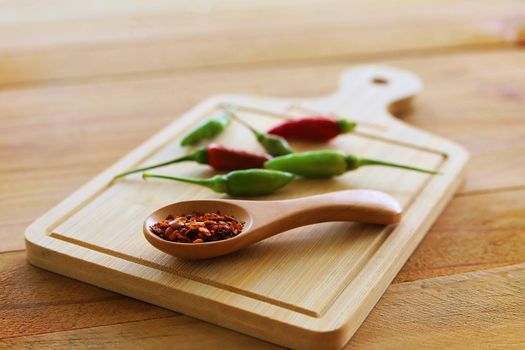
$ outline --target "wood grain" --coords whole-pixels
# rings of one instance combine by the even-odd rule
[[[111,292],[39,269],[29,265],[26,261],[24,252],[0,254],[0,325],[1,333],[0,338],[4,338],[74,329],[171,316],[175,314],[171,311],[140,302]]]
[[[102,81],[79,84],[0,91],[0,129],[3,133],[0,143],[0,160],[2,164],[0,189],[0,251],[23,249],[22,231],[36,217],[160,128],[205,97],[218,93],[232,91],[279,96],[316,96],[334,91],[336,77],[344,67],[340,65],[296,66],[281,66],[184,73],[122,81]],[[411,111],[404,114],[404,120],[419,127],[455,140],[466,146],[473,156],[462,192],[473,192],[525,186],[525,168],[524,157],[520,156],[525,150],[525,128],[522,111],[525,98],[525,52],[479,53],[388,61],[389,64],[413,69],[424,81],[426,85]],[[498,66],[498,74],[492,74],[485,67]],[[50,139],[58,141],[49,144]]]
[[[442,277],[407,283],[395,284],[391,286],[345,349],[398,349],[442,348],[469,349],[473,347],[485,349],[521,349],[525,344],[522,331],[525,324],[521,310],[525,309],[525,266],[521,264],[492,270]],[[181,316],[172,317],[43,334],[23,336],[0,340],[0,346],[10,347],[43,348],[99,347],[104,343],[116,348],[137,348],[176,342],[183,349],[196,347],[222,348],[226,345],[233,348],[272,348],[269,344],[214,326]]]
[[[463,192],[474,192],[507,188],[515,188],[525,185],[525,119],[522,111],[525,103],[525,50],[503,54],[499,53],[466,54],[449,57],[431,57],[419,60],[397,61],[392,63],[398,66],[412,69],[420,75],[425,83],[425,88],[413,106],[413,111],[404,116],[403,120],[413,125],[439,134],[465,145],[473,155],[468,170],[468,175]],[[495,66],[495,70],[486,68]]]
[[[450,203],[398,275],[394,282],[414,281],[439,276],[492,268],[505,265],[519,264],[525,261],[525,223],[523,219],[525,215],[525,189],[481,194],[456,196]]]
[[[148,4],[118,2],[109,4],[101,0],[86,3],[81,1],[46,0],[30,4],[17,1],[5,1],[0,19],[0,84],[7,84],[103,76],[123,75],[143,72],[148,73],[180,69],[265,62],[309,60],[339,60],[374,59],[379,55],[388,56],[402,53],[427,52],[485,47],[504,47],[511,43],[519,43],[522,24],[515,20],[525,14],[525,4],[520,0],[481,1],[477,0],[451,1],[435,0],[394,2],[382,0],[362,2],[322,1],[259,1],[246,4],[226,2],[210,2],[202,1],[178,5],[165,1]]]
[[[106,348],[127,350],[132,349],[157,348],[162,349],[173,346],[177,349],[245,349],[282,349],[275,345],[185,316],[175,316],[158,319],[124,323],[108,326],[101,326],[41,335],[37,336],[31,336],[0,340],[0,348],[7,348],[40,349],[44,348],[61,349],[101,349]]]
[[[423,348],[484,349],[521,349],[525,346],[523,309],[525,311],[525,265],[521,264],[487,271],[482,271],[392,285],[364,324],[348,344],[348,348],[383,349],[419,349]]]

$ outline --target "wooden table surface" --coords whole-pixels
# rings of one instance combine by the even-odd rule
[[[525,349],[525,49],[525,3],[521,0],[480,1],[416,0],[351,2],[334,0],[222,2],[208,0],[191,2],[154,1],[56,0],[24,1],[1,1],[0,30],[0,348],[173,348],[190,349],[219,348],[277,348],[271,344],[30,266],[25,260],[23,233],[28,224],[159,129],[204,98],[217,93],[245,93],[278,96],[317,96],[334,91],[338,74],[349,65],[367,62],[383,63],[411,70],[421,76],[426,86],[411,110],[398,117],[409,123],[463,144],[473,154],[465,182],[347,347],[359,349],[482,348]]]

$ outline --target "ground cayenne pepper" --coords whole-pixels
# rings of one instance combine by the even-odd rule
[[[151,231],[160,237],[166,240],[182,243],[199,243],[223,240],[234,237],[243,231],[244,222],[237,221],[232,217],[227,215],[223,215],[219,212],[213,213],[193,214],[184,214],[180,216],[174,217],[170,214],[165,220],[156,223],[150,226]]]

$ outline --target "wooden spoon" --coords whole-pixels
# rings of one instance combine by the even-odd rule
[[[322,222],[337,221],[350,221],[377,224],[394,224],[400,221],[402,209],[397,201],[389,195],[382,192],[367,190],[347,190],[289,200],[271,201],[229,200],[196,200],[177,202],[158,209],[148,216],[143,225],[144,236],[155,247],[164,252],[177,257],[187,259],[204,259],[224,255],[230,253],[277,234],[293,228]],[[150,226],[165,219],[169,215],[178,216],[183,214],[213,212],[217,211],[232,216],[237,220],[246,222],[243,231],[235,237],[219,241],[199,243],[180,243],[168,241],[159,237],[150,230]]]

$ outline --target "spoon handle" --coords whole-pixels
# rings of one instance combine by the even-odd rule
[[[265,205],[253,213],[253,230],[257,230],[259,226],[264,227],[271,237],[271,231],[278,228],[278,232],[315,223],[335,221],[348,221],[377,224],[392,224],[400,222],[402,209],[399,203],[391,196],[382,192],[370,190],[346,190],[342,191],[289,200],[264,202],[257,202]]]

